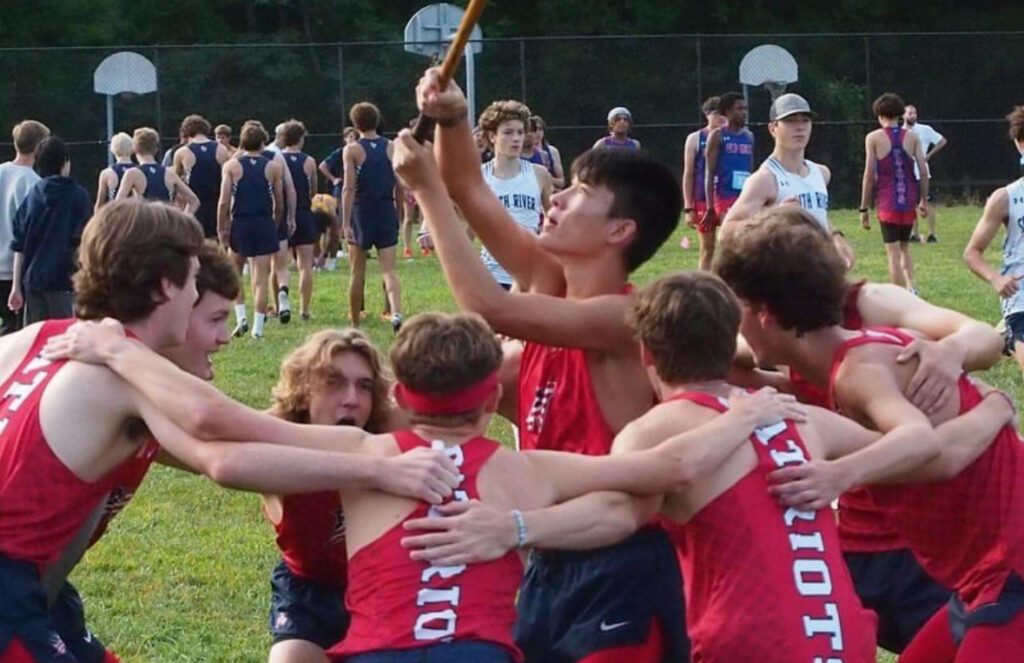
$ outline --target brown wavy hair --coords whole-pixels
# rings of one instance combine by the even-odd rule
[[[191,265],[191,259],[199,254],[204,241],[202,229],[193,217],[170,205],[133,198],[115,201],[104,206],[86,225],[78,252],[79,269],[74,276],[74,287],[76,296],[75,311],[77,317],[88,320],[109,317],[128,323],[147,318],[162,302],[162,279],[167,279],[180,288],[186,283]]]
[[[392,381],[390,373],[382,363],[380,353],[366,334],[356,328],[326,329],[313,334],[301,345],[290,352],[282,362],[279,379],[272,391],[271,415],[297,423],[310,423],[309,404],[312,391],[326,382],[330,375],[332,362],[337,355],[344,352],[353,352],[363,357],[369,364],[373,377],[371,413],[364,430],[373,433],[385,433],[392,408],[388,393]]]

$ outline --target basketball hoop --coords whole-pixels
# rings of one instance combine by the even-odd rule
[[[739,67],[739,79],[743,86],[744,96],[747,97],[748,88],[762,86],[769,91],[772,101],[785,92],[787,86],[798,81],[798,64],[792,55],[785,49],[780,46],[772,44],[763,44],[752,49],[743,58]]]
[[[783,81],[766,81],[762,86],[770,93],[772,102],[773,102],[786,91],[787,83]]]

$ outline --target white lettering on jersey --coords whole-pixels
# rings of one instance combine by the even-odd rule
[[[824,556],[825,550],[824,538],[820,531],[809,532],[788,532],[789,547],[794,552],[792,563],[793,582],[798,595],[802,597],[831,597],[834,589],[830,569]],[[773,425],[760,428],[753,433],[756,440],[766,448],[774,464],[779,467],[806,462],[807,458],[801,446],[797,444],[794,429],[784,421]],[[804,634],[808,639],[827,634],[832,652],[843,652],[843,637],[837,603],[825,600],[821,605],[825,615],[802,614],[802,626]],[[790,529],[799,521],[813,524],[818,514],[814,511],[804,511],[788,508],[782,514],[784,525]],[[841,659],[832,657],[825,659],[819,656],[814,659],[815,663],[842,663]]]
[[[18,382],[12,382],[3,396],[3,399],[11,399],[7,404],[7,408],[12,412],[17,411],[26,398],[46,379],[47,375],[41,372],[35,374],[32,378],[32,382],[27,384]]]
[[[447,603],[450,607],[440,611],[420,612],[414,625],[413,636],[416,641],[432,641],[453,637],[456,631],[458,615],[454,608],[459,607],[461,587],[454,583],[438,586],[437,580],[448,581],[458,578],[466,569],[466,564],[450,566],[429,566],[421,573],[421,583],[425,585],[434,580],[434,586],[420,588],[417,593],[416,604],[419,609],[433,604]],[[433,440],[431,447],[446,454],[459,469],[463,466],[465,458],[461,446],[447,447],[441,440]],[[469,495],[465,489],[456,489],[453,493],[453,501],[469,501]],[[429,507],[427,517],[441,517],[435,507]],[[459,483],[465,482],[465,474],[459,474]]]

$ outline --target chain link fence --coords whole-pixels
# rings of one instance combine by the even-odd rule
[[[838,207],[858,204],[864,133],[877,126],[870,112],[871,101],[882,92],[893,90],[918,107],[921,120],[948,137],[949,147],[932,162],[934,185],[941,199],[976,198],[1018,175],[1018,156],[1006,137],[1004,115],[1022,99],[1015,85],[1018,53],[1024,52],[1024,33],[704,35],[561,37],[485,40],[476,60],[477,114],[491,99],[521,98],[548,122],[548,139],[561,150],[566,165],[605,132],[606,110],[624,104],[634,113],[633,136],[679,171],[684,136],[703,124],[698,105],[705,96],[739,89],[739,61],[755,46],[770,43],[785,47],[799,63],[799,80],[787,89],[804,95],[819,115],[808,151],[808,157],[833,169],[832,197]],[[319,160],[339,145],[348,106],[367,99],[381,107],[384,134],[395,133],[415,115],[413,87],[427,59],[404,51],[402,42],[355,43],[291,45],[268,44],[93,48],[0,49],[0,127],[11,127],[24,117],[41,120],[72,144],[75,176],[90,187],[106,163],[106,97],[93,92],[93,71],[106,56],[125,49],[142,54],[156,65],[159,89],[156,93],[113,100],[114,131],[150,125],[160,132],[165,146],[173,145],[181,118],[198,112],[215,124],[226,123],[236,130],[246,118],[261,119],[268,128],[294,116],[304,121],[310,132],[305,149]],[[756,136],[758,162],[770,152],[771,140],[765,127],[771,95],[763,88],[749,89],[751,124]]]

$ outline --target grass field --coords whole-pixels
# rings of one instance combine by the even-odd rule
[[[263,520],[257,496],[224,490],[205,480],[160,467],[154,469],[130,507],[117,519],[102,542],[92,550],[71,578],[84,596],[92,630],[128,663],[186,661],[264,661],[270,642],[266,630],[269,573],[278,556],[269,524]],[[343,305],[347,276],[338,272],[317,274],[312,321],[304,323],[296,318],[288,327],[269,322],[265,340],[259,343],[249,338],[234,341],[216,358],[217,386],[231,396],[257,408],[266,407],[282,356],[315,329],[346,324]],[[989,286],[969,273],[960,259],[961,252],[980,213],[979,207],[939,208],[940,244],[913,247],[923,297],[994,324],[1000,317],[997,298]],[[433,309],[452,310],[453,303],[435,257],[415,257],[400,264],[405,309],[409,314]],[[879,281],[887,278],[883,249],[877,227],[871,233],[861,231],[854,212],[836,212],[832,218],[857,250],[856,275]],[[633,280],[640,285],[667,271],[695,268],[697,256],[695,231],[682,228]],[[1004,360],[985,377],[1021,401],[1021,376],[1012,360]],[[393,332],[372,313],[363,325],[382,349],[388,347]],[[379,311],[382,299],[379,286],[367,287],[368,311]],[[507,425],[495,423],[493,434],[508,441]],[[684,230],[692,242],[691,250],[681,250],[679,243]],[[369,283],[378,284],[375,261],[371,261]],[[879,661],[891,662],[895,658],[881,653]],[[989,259],[998,260],[995,249]]]

